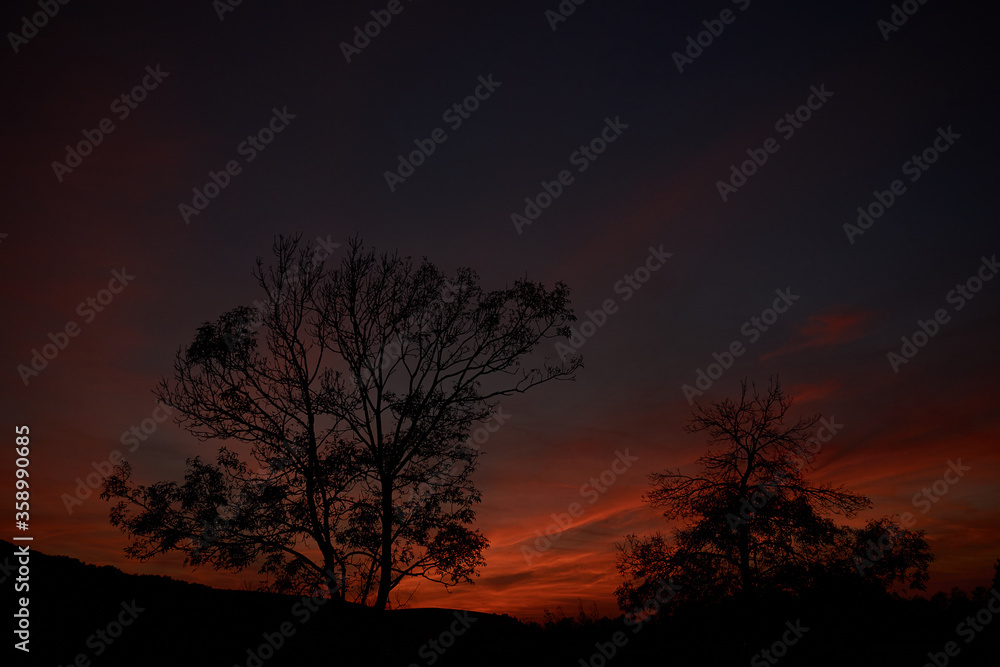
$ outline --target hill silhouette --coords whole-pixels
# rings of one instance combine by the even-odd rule
[[[472,664],[518,664],[523,657],[524,648],[541,647],[541,628],[522,624],[511,617],[443,609],[402,609],[380,614],[360,605],[313,601],[299,596],[214,588],[154,575],[131,575],[112,567],[87,564],[72,558],[32,551],[30,581],[31,659],[29,664],[72,665],[81,653],[94,665],[152,665],[330,665],[397,665],[424,664],[449,665]],[[16,575],[11,569],[15,545],[0,539],[0,559],[10,587]],[[249,650],[261,657],[260,646],[280,645],[269,658],[255,662]],[[120,620],[129,622],[116,638],[117,628],[108,626]],[[442,638],[453,627],[462,634]],[[557,655],[538,655],[544,659],[556,659]],[[489,645],[489,655],[479,655]],[[288,636],[282,636],[282,623]]]
[[[959,591],[929,599],[866,598],[839,585],[794,598],[780,597],[760,601],[749,615],[734,600],[707,608],[676,608],[674,616],[649,620],[639,632],[624,620],[587,617],[550,619],[543,626],[521,622],[509,616],[444,609],[399,609],[380,613],[358,605],[311,601],[298,596],[213,588],[153,575],[130,575],[110,566],[91,565],[72,558],[31,551],[31,661],[15,650],[15,664],[70,666],[171,665],[262,667],[327,665],[424,666],[559,665],[573,666],[681,664],[730,665],[931,665],[928,652],[947,658],[950,665],[995,665],[1000,649],[1000,619],[988,624],[969,641],[955,627],[981,610],[991,594],[981,587],[970,596]],[[799,621],[807,631],[774,663],[759,655]],[[7,587],[17,575],[13,544],[0,540],[0,562]],[[960,655],[949,658],[942,652],[947,641],[955,641]]]

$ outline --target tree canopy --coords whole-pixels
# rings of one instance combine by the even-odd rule
[[[870,521],[860,530],[837,524],[831,515],[853,518],[872,505],[868,498],[840,487],[810,482],[806,475],[823,445],[840,428],[818,416],[792,420],[789,412],[792,402],[774,378],[764,391],[744,380],[738,400],[727,398],[706,408],[699,404],[687,426],[688,432],[708,435],[708,451],[697,460],[699,471],[688,474],[676,468],[650,474],[651,489],[643,498],[653,507],[662,508],[665,519],[677,522],[672,538],[660,533],[648,536],[628,535],[619,548],[618,568],[625,580],[615,593],[623,610],[642,603],[661,580],[677,581],[684,599],[707,601],[736,596],[752,597],[763,591],[798,591],[826,580],[850,578],[884,590],[898,584],[923,589],[931,556],[922,531],[914,533],[886,518]]]
[[[338,268],[328,269],[299,238],[278,237],[273,247],[274,264],[267,268],[259,258],[254,276],[265,297],[253,307],[241,306],[200,327],[191,343],[177,352],[172,377],[163,378],[155,390],[158,399],[174,408],[177,422],[200,439],[222,442],[213,461],[191,458],[184,480],[135,485],[128,462],[106,481],[102,497],[115,501],[110,520],[132,538],[126,553],[142,560],[173,549],[184,552],[189,562],[237,571],[256,564],[271,589],[295,590],[325,582],[333,595],[385,608],[391,591],[408,577],[419,577],[448,586],[473,580],[489,542],[473,525],[481,495],[471,479],[480,453],[468,438],[473,425],[493,417],[501,397],[524,392],[549,381],[572,379],[582,358],[554,361],[539,351],[541,344],[568,337],[573,316],[565,283],[549,288],[522,278],[502,289],[485,291],[473,269],[460,269],[450,277],[425,259],[418,265],[396,254],[376,253],[354,238]]]

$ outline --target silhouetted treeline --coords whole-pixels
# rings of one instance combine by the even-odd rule
[[[88,565],[75,559],[31,553],[31,662],[20,656],[15,664],[71,665],[81,653],[94,665],[204,665],[258,667],[329,665],[423,666],[562,665],[690,665],[920,665],[929,664],[928,652],[941,653],[948,641],[956,642],[959,653],[948,665],[995,665],[1000,651],[1000,618],[975,633],[967,622],[995,599],[994,608],[1000,609],[1000,595],[985,587],[907,600],[852,586],[850,581],[828,582],[799,595],[756,595],[753,600],[734,598],[718,603],[667,602],[657,616],[605,618],[581,609],[568,617],[558,610],[538,623],[525,623],[511,617],[440,609],[401,609],[380,614],[369,608],[327,600],[249,591],[220,590],[158,576],[131,576],[112,567]],[[796,641],[777,650],[783,655],[769,662],[762,654],[787,637]],[[1,542],[0,564],[14,563],[12,544]],[[115,638],[113,625],[118,619],[130,621]],[[6,587],[16,576],[7,569]]]

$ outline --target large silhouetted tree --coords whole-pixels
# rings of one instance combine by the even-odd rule
[[[450,278],[425,259],[419,266],[394,254],[376,254],[354,239],[338,268],[329,271],[298,239],[279,238],[274,246],[275,264],[268,269],[259,259],[255,276],[266,297],[256,308],[240,307],[201,327],[191,344],[177,353],[173,376],[160,381],[157,398],[174,408],[178,422],[199,438],[226,441],[213,464],[192,458],[183,484],[170,481],[135,486],[127,463],[108,479],[102,496],[117,500],[110,519],[132,538],[127,553],[142,560],[167,550],[183,550],[191,563],[240,570],[256,563],[270,586],[287,590],[326,582],[333,594],[385,608],[392,590],[407,577],[421,577],[447,586],[472,581],[489,541],[473,525],[480,494],[471,480],[479,450],[467,442],[471,427],[493,415],[499,397],[522,392],[550,380],[570,379],[581,362],[579,357],[558,364],[538,350],[541,343],[566,336],[573,317],[564,283],[550,289],[523,279],[504,289],[484,291],[474,271],[463,268]]]
[[[822,424],[819,416],[791,421],[788,413],[792,402],[775,378],[763,392],[744,380],[738,400],[726,399],[707,408],[698,406],[686,430],[709,435],[708,452],[698,459],[699,471],[691,475],[675,469],[649,475],[653,488],[643,498],[654,507],[663,508],[664,518],[679,522],[672,538],[659,533],[644,537],[629,535],[619,547],[618,567],[625,580],[616,593],[623,610],[642,603],[663,580],[676,581],[685,599],[718,600],[737,595],[749,598],[762,591],[798,591],[823,578],[853,576],[885,589],[899,582],[922,589],[931,557],[922,536],[883,520],[872,521],[859,531],[835,524],[830,514],[853,516],[870,505],[869,499],[839,487],[809,482],[805,474],[822,445],[838,427],[833,423]]]

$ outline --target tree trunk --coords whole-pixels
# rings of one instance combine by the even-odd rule
[[[381,519],[382,527],[379,564],[380,570],[379,583],[377,597],[373,607],[382,612],[386,607],[391,586],[392,572],[392,528],[394,519],[392,501],[392,483],[382,482],[382,494]]]
[[[325,573],[324,575],[330,595],[331,600],[338,602],[343,602],[346,598],[344,587],[344,579],[337,574],[343,569],[343,565],[335,559],[331,557],[326,557],[324,562],[325,566]]]
[[[751,567],[750,566],[750,547],[749,530],[747,524],[740,525],[738,540],[738,546],[740,562],[740,581],[742,592],[749,597],[753,587]]]
[[[750,565],[750,545],[749,526],[744,523],[740,527],[738,538],[740,591],[736,596],[740,617],[748,620],[755,618],[755,606],[753,602],[753,576]],[[740,623],[739,632],[740,641],[744,655],[748,652],[756,635],[756,629],[751,627],[749,622]]]

